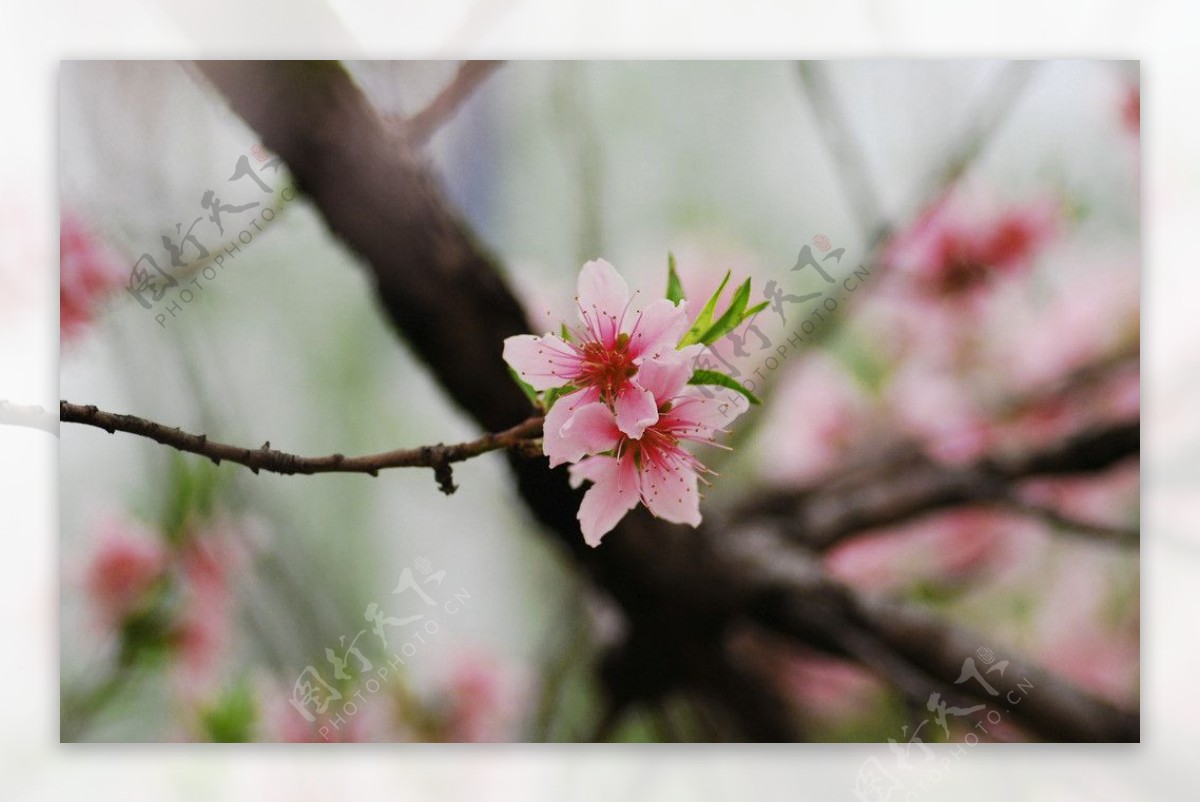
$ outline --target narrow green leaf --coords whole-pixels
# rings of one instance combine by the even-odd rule
[[[509,374],[522,390],[531,403],[536,406],[539,404],[537,393],[533,387],[520,378],[519,374],[510,366],[508,369]]]
[[[559,388],[553,388],[546,391],[543,398],[544,411],[549,412],[556,401],[562,397],[574,392],[578,389],[571,385],[567,385]]]
[[[563,340],[570,343],[571,339],[570,332],[563,322],[560,329],[560,335]]]
[[[762,401],[735,379],[725,374],[716,371],[702,370],[696,370],[689,380],[689,384],[696,385],[716,385],[733,390],[741,394],[752,404],[761,405]]]
[[[666,298],[676,304],[685,297],[682,285],[676,270],[676,263],[673,253],[668,252],[668,280],[666,294]]]
[[[742,321],[744,312],[750,296],[750,279],[746,279],[735,291],[730,305],[722,316],[701,335],[699,342],[710,345],[735,328]]]
[[[742,320],[746,320],[752,318],[760,312],[768,307],[770,301],[765,301],[748,309],[742,314]]]
[[[716,305],[731,275],[731,271],[727,271],[726,275],[715,292],[678,345],[681,348],[699,342],[701,337],[712,325]]]

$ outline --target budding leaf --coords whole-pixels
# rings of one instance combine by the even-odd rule
[[[713,326],[713,317],[718,300],[731,275],[731,270],[727,272],[718,289],[708,301],[688,331],[678,345],[680,348],[700,342],[702,336]]]
[[[743,320],[752,318],[760,312],[768,307],[769,303],[767,300],[750,308],[743,313]]]
[[[673,253],[668,252],[668,280],[666,294],[666,298],[675,304],[684,299],[684,291],[680,280],[676,270],[676,263]]]
[[[716,385],[733,390],[741,394],[752,404],[761,405],[762,401],[735,379],[727,375],[716,371],[704,370],[697,370],[693,374],[688,383],[692,385]]]
[[[746,279],[734,293],[731,303],[723,315],[702,334],[699,341],[709,346],[736,328],[743,320],[750,293],[750,279]]]
[[[567,342],[571,342],[571,337],[570,332],[565,323],[562,323],[560,327],[560,335],[562,339]]]

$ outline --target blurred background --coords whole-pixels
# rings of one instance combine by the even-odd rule
[[[897,448],[916,448],[947,467],[1044,450],[1083,430],[1139,418],[1140,93],[1137,65],[1124,62],[856,61],[850,62],[511,62],[498,67],[436,133],[427,151],[447,195],[502,263],[534,322],[567,316],[580,264],[602,255],[646,294],[664,291],[668,250],[675,255],[688,297],[703,301],[729,269],[772,305],[713,356],[766,400],[728,436],[735,451],[704,456],[721,473],[701,512],[729,511],[758,489],[816,488]],[[458,493],[446,498],[422,469],[363,476],[282,477],[211,464],[135,437],[64,425],[60,450],[61,736],[64,741],[571,741],[591,740],[604,713],[595,660],[614,627],[612,610],[526,513],[497,454],[457,466]],[[287,171],[196,71],[175,62],[64,62],[60,77],[62,399],[138,415],[227,442],[307,454],[358,453],[473,438],[479,433],[446,399],[380,313],[368,275],[293,186]],[[1020,653],[1123,709],[1139,704],[1139,468],[1136,456],[1086,480],[1028,481],[1001,504],[956,508],[839,540],[821,558],[830,573],[862,593],[915,602],[986,636],[997,654]],[[905,741],[909,714],[891,688],[870,672],[816,653],[753,642],[812,741]],[[456,62],[350,62],[347,67],[381,113],[398,121],[422,108],[456,76]],[[729,739],[691,700],[629,713],[606,738],[639,741]],[[378,620],[424,609],[425,597],[393,593],[408,575],[429,590],[435,627],[374,690],[361,679],[384,666],[406,639]],[[818,321],[804,295],[826,289],[819,271],[803,269],[806,252],[836,279],[840,304]],[[807,320],[818,322],[804,348],[779,361],[776,349]],[[310,720],[321,694],[334,702]],[[1017,728],[998,740],[1030,739]]]

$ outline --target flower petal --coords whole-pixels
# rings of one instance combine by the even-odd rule
[[[642,498],[650,512],[657,517],[674,523],[698,526],[701,520],[696,472],[689,466],[682,464],[670,465],[660,461],[645,461],[640,473],[640,482]]]
[[[726,429],[729,424],[749,408],[749,404],[745,397],[729,389],[713,386],[688,386],[675,398],[672,408],[660,418],[659,427],[672,432],[679,437],[702,440],[711,438],[716,431]]]
[[[511,336],[504,341],[503,358],[523,380],[538,391],[567,385],[578,373],[579,358],[574,347],[555,335],[549,334],[542,336],[525,335]]]
[[[584,497],[577,515],[585,541],[591,546],[598,546],[603,536],[613,529],[628,511],[635,507],[639,500],[638,477],[632,456],[627,454],[620,459],[606,456],[589,457],[570,468],[571,484],[577,488],[583,480],[590,480],[593,484]]]
[[[595,338],[609,348],[614,347],[618,334],[620,321],[629,303],[628,285],[611,264],[603,259],[586,262],[580,273],[577,286],[577,298],[583,324]]]
[[[569,417],[559,428],[552,455],[550,443],[544,440],[544,449],[551,458],[551,467],[566,462],[577,462],[584,457],[616,448],[621,436],[613,414],[604,403],[596,401],[581,406],[569,413]],[[552,408],[551,413],[571,397],[565,397]],[[589,391],[580,391],[576,396]]]
[[[655,299],[640,314],[630,333],[629,353],[635,359],[643,357],[656,358],[674,349],[688,328],[687,301],[682,299],[677,306],[667,299]]]
[[[692,362],[684,358],[680,352],[673,352],[661,358],[648,360],[642,363],[634,379],[639,386],[654,396],[658,407],[672,400],[682,392],[693,372]]]
[[[658,405],[653,394],[632,381],[628,381],[619,390],[614,400],[615,418],[620,431],[632,439],[640,438],[647,427],[658,421]]]
[[[550,467],[576,461],[583,456],[573,438],[563,436],[562,432],[577,410],[599,400],[599,393],[597,389],[588,387],[561,397],[554,404],[546,416],[543,428],[543,451],[550,459],[549,463]]]

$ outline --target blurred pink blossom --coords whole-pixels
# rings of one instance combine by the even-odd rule
[[[183,611],[174,631],[174,645],[177,650],[176,681],[182,696],[193,698],[205,696],[217,680],[221,660],[230,646],[234,604],[233,579],[244,567],[247,556],[237,537],[234,523],[217,520],[191,531],[177,553],[183,603]]]
[[[771,404],[765,409],[768,416],[758,440],[765,466],[773,480],[785,483],[813,481],[839,464],[854,447],[870,439],[875,430],[872,420],[873,405],[862,388],[834,358],[821,350],[805,356],[796,368],[789,371],[774,392]]]
[[[886,404],[903,429],[923,443],[932,456],[949,463],[967,463],[981,456],[988,446],[988,420],[978,401],[972,394],[974,387],[961,377],[916,358],[904,361],[898,366],[885,391]]]
[[[64,210],[60,220],[60,335],[64,342],[79,337],[93,319],[96,307],[104,296],[122,282],[121,265],[117,258],[78,215]]]
[[[331,702],[325,714],[314,714],[314,720],[310,722],[290,702],[290,691],[274,681],[258,683],[258,693],[260,717],[258,737],[260,741],[276,743],[320,743],[324,742],[351,743],[408,742],[417,741],[413,731],[401,722],[396,698],[382,685],[373,693],[364,688],[343,691],[343,699]],[[346,699],[354,702],[353,714],[348,713],[344,705]]]
[[[987,356],[1006,377],[1013,389],[1031,389],[1043,386],[1115,349],[1125,341],[1137,342],[1139,323],[1139,292],[1137,271],[1125,266],[1099,266],[1064,283],[1048,302],[1035,308],[1027,304],[1012,304],[1003,312],[1009,325],[989,328],[995,335],[988,340]]]
[[[169,557],[165,542],[154,532],[136,522],[114,519],[105,520],[98,531],[95,552],[86,568],[85,587],[88,595],[105,628],[117,626],[144,603],[147,595],[164,577]]]
[[[1121,567],[1122,557],[1102,550],[1074,549],[1053,578],[1054,582],[1045,585],[1035,636],[1039,660],[1048,668],[1092,691],[1118,703],[1136,703],[1138,691],[1139,648],[1136,568]],[[1123,591],[1116,572],[1124,572],[1129,581]],[[1120,600],[1121,593],[1131,595],[1131,600]]]
[[[844,582],[876,593],[899,591],[929,582],[951,586],[983,580],[1016,564],[1032,543],[1036,529],[1020,519],[985,509],[956,509],[890,528],[868,532],[838,545],[827,554],[825,562],[831,574]]]
[[[491,742],[512,740],[527,693],[514,670],[489,656],[473,652],[459,656],[455,661],[444,692],[449,697],[449,708],[442,737],[445,742]]]
[[[867,714],[880,702],[881,686],[868,670],[851,662],[804,650],[782,650],[778,670],[783,690],[809,715],[835,722],[839,722],[850,716]]]
[[[1100,524],[1126,524],[1135,518],[1139,503],[1140,479],[1140,464],[1136,458],[1098,475],[1081,477],[1040,478],[1024,482],[1019,490],[1020,497],[1027,502],[1051,507],[1071,517]]]
[[[1122,122],[1129,131],[1136,136],[1140,136],[1141,102],[1139,85],[1133,84],[1126,89],[1121,105],[1121,112]]]
[[[921,291],[930,295],[950,297],[973,293],[990,283],[998,275],[1013,274],[1027,269],[1039,251],[1058,229],[1060,214],[1055,202],[1045,199],[1004,206],[990,199],[952,194],[943,197],[926,210],[909,229],[896,236],[886,247],[883,259],[885,266],[912,278]]]

